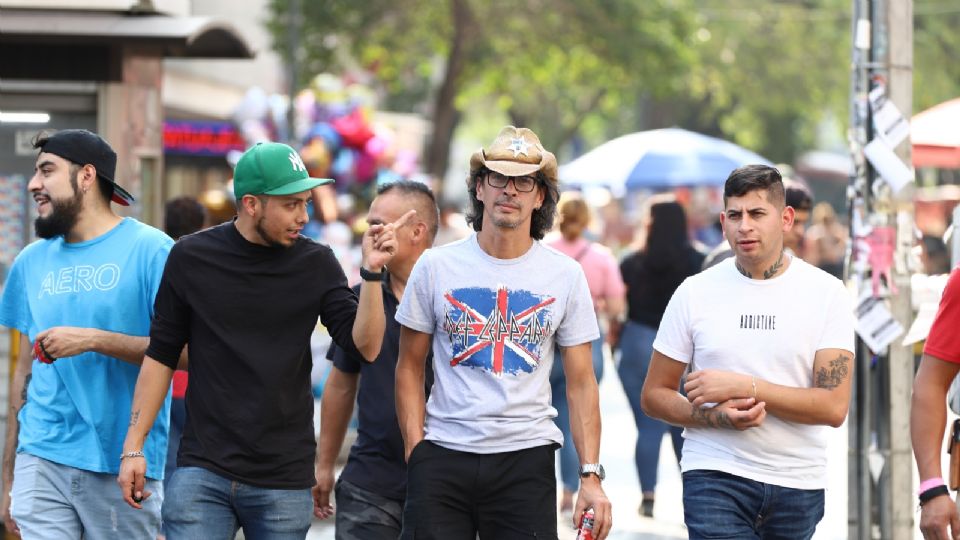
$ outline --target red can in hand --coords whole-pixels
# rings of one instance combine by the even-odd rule
[[[579,526],[578,525],[576,540],[594,540],[593,531],[594,530],[595,514],[593,508],[587,508],[581,515]]]

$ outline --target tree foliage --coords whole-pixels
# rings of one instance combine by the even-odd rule
[[[559,148],[576,138],[591,146],[614,136],[633,131],[674,125],[733,140],[775,161],[792,161],[796,154],[815,145],[817,127],[828,117],[844,123],[848,115],[852,5],[850,0],[590,0],[326,0],[319,2],[301,0],[302,76],[305,80],[319,72],[349,70],[372,74],[386,109],[425,113],[434,123],[434,135],[425,161],[429,173],[443,175],[451,138],[468,103],[484,103],[485,110],[505,114],[513,122],[536,129],[548,148]],[[918,110],[960,94],[960,66],[951,60],[960,43],[956,28],[960,22],[960,11],[952,1],[915,0],[915,101]],[[291,0],[272,0],[270,26],[278,49],[286,54]]]

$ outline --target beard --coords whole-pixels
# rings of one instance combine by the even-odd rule
[[[266,243],[269,247],[276,248],[284,248],[284,249],[292,247],[292,244],[287,244],[277,239],[266,230],[263,226],[264,218],[261,217],[255,224],[255,229],[258,234]]]
[[[50,200],[52,211],[47,217],[37,217],[34,223],[35,233],[39,238],[48,239],[68,234],[76,224],[82,208],[82,193],[76,189],[74,195],[68,199]]]

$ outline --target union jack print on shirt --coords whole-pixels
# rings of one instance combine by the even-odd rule
[[[451,367],[460,365],[486,369],[500,377],[503,373],[533,372],[539,364],[545,341],[552,333],[551,311],[546,308],[555,302],[555,298],[537,295],[525,290],[510,290],[501,284],[496,290],[481,288],[466,288],[449,291],[444,295],[447,305],[443,323],[443,327],[452,343],[453,356],[450,362]]]

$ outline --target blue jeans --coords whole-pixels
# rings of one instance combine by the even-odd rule
[[[690,539],[783,540],[802,540],[811,538],[824,513],[824,490],[807,490],[788,488],[750,480],[723,472],[708,470],[694,470],[683,473],[683,494],[684,516]]]
[[[669,428],[675,454],[679,463],[682,449],[682,428],[669,425],[646,415],[641,408],[641,394],[649,366],[657,329],[631,321],[627,321],[622,330],[620,340],[620,360],[618,366],[618,374],[633,413],[638,434],[635,450],[635,464],[640,480],[641,490],[645,493],[654,493],[656,486],[661,444],[664,434]]]
[[[559,451],[559,459],[561,478],[564,488],[570,491],[576,491],[579,487],[579,461],[573,441],[570,425],[570,417],[566,394],[567,386],[560,351],[556,350],[550,380],[552,391],[552,403],[559,413],[554,422],[562,432],[564,442]],[[592,343],[593,367],[596,378],[599,383],[603,373],[603,354],[604,336],[602,332],[600,336]]]
[[[102,540],[122,538],[140,539],[155,538],[160,529],[160,509],[163,498],[163,488],[160,480],[146,479],[146,490],[153,494],[144,501],[142,510],[136,510],[125,503],[117,486],[115,474],[97,473],[63,465],[24,453],[17,453],[15,460],[15,470],[12,488],[11,515],[21,529],[22,537],[27,539],[54,540],[71,539]]]
[[[169,481],[168,495],[162,509],[163,522],[169,538],[179,540],[232,540],[241,526],[248,540],[268,539],[273,540],[304,540],[312,521],[313,500],[309,489],[284,490],[258,487],[231,480],[200,467],[180,467]]]

